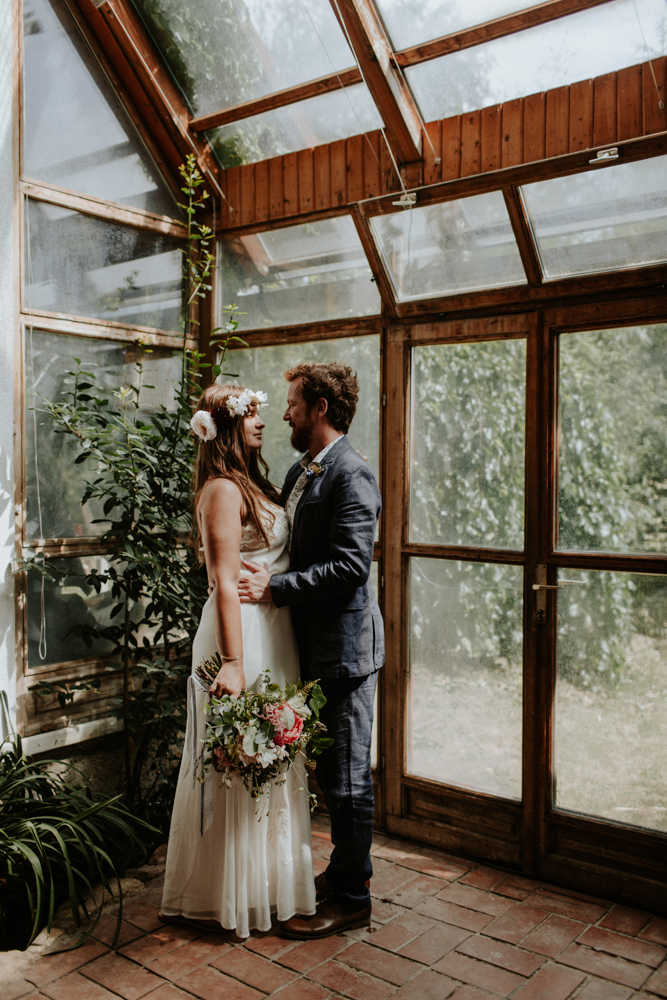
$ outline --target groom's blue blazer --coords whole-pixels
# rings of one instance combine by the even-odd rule
[[[290,607],[299,649],[301,671],[304,679],[364,676],[380,668],[385,658],[383,621],[369,579],[377,520],[381,509],[381,499],[375,476],[366,462],[343,436],[322,460],[323,472],[309,479],[295,511],[290,550],[290,571],[271,576],[270,587],[274,605]],[[281,496],[284,505],[303,469],[298,461],[288,472]]]

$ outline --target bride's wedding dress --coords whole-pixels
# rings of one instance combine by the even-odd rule
[[[210,770],[203,785],[195,778],[196,758],[200,754],[206,718],[204,707],[210,696],[193,673],[188,682],[188,715],[186,735],[171,824],[162,910],[163,915],[217,922],[245,938],[252,929],[268,931],[273,913],[282,922],[297,913],[308,915],[316,912],[306,780],[303,768],[299,767],[297,776],[291,768],[283,785],[273,782],[267,803],[254,799],[236,776],[228,790],[217,772]],[[247,688],[256,685],[265,668],[270,668],[272,681],[282,685],[299,678],[299,662],[289,609],[266,604],[241,604],[244,666]],[[267,568],[272,574],[288,571],[288,520],[283,509],[271,505],[275,524],[266,523],[270,544],[267,549],[249,525],[243,529],[241,556]],[[193,669],[217,650],[212,598],[205,603],[193,650]]]

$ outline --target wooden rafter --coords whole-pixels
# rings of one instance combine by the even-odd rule
[[[423,129],[424,125],[419,111],[401,71],[394,61],[391,45],[371,0],[330,0],[334,11],[341,21],[359,64],[362,74],[384,124],[387,138],[399,163],[412,163],[421,159]]]
[[[330,74],[297,86],[273,92],[260,98],[241,103],[204,115],[192,119],[189,124],[193,131],[203,131],[260,114],[269,111],[362,82],[361,74],[357,66],[337,73]]]
[[[162,133],[167,133],[171,147],[176,149],[180,163],[189,152],[195,154],[199,168],[216,196],[220,197],[222,193],[219,182],[219,168],[209,144],[189,129],[190,113],[185,101],[170,77],[160,57],[146,37],[144,29],[135,12],[125,0],[103,0],[96,8],[83,0],[77,0],[98,37],[107,50],[115,68],[141,110],[145,111],[149,127],[157,126]]]
[[[412,66],[445,55],[524,30],[584,10],[609,2],[609,0],[549,0],[549,2],[457,32],[396,52],[394,57],[397,64],[402,67]]]

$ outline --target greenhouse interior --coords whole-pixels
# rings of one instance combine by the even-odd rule
[[[237,964],[250,945],[229,938],[188,982],[144,961],[124,921],[107,907],[58,973],[7,972],[8,1000],[18,997],[237,997],[286,993],[296,997],[579,997],[585,1000],[667,996],[667,764],[667,3],[658,0],[301,0],[7,0],[0,11],[2,288],[1,498],[4,575],[0,594],[2,723],[0,938],[8,955],[40,953],[34,969],[46,969],[58,913],[113,876],[129,886],[135,870],[145,894],[124,906],[160,910],[156,883],[146,875],[163,862],[185,734],[193,642],[209,587],[194,544],[192,470],[197,442],[188,425],[201,390],[214,383],[256,387],[268,395],[262,453],[277,491],[301,455],[283,419],[292,368],[341,362],[356,373],[360,401],[347,438],[382,497],[368,580],[383,617],[387,657],[377,677],[370,748],[375,832],[372,926],[342,936],[313,972],[268,946],[249,952],[278,977],[254,980]],[[36,847],[25,832],[35,808],[56,800],[103,855],[77,841],[56,874],[58,845]],[[316,874],[329,856],[328,810],[321,796],[312,820]],[[122,972],[86,972],[113,958],[154,977],[130,988]],[[546,918],[568,939],[554,951],[531,944]],[[431,961],[422,937],[455,933]],[[174,929],[137,918],[135,938]]]

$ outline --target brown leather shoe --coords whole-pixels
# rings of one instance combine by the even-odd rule
[[[280,932],[281,936],[294,939],[305,940],[324,938],[341,932],[365,926],[370,924],[372,906],[370,904],[365,908],[351,912],[347,912],[339,908],[333,897],[330,896],[317,904],[315,915],[309,917],[297,916],[293,917],[282,925]]]

